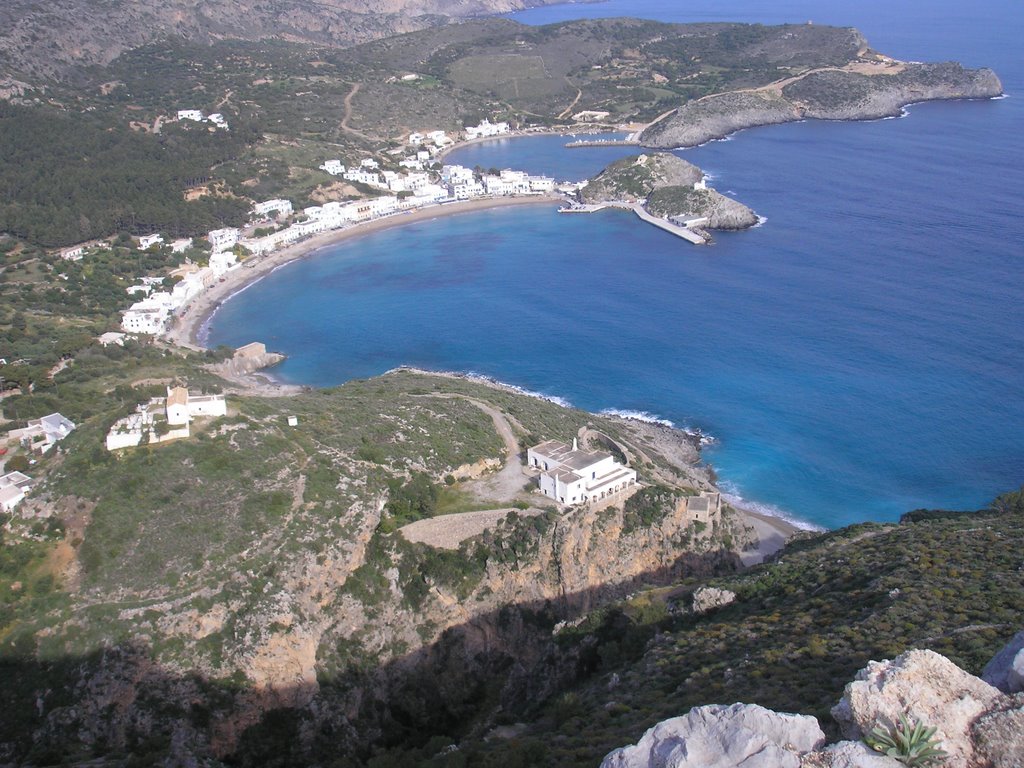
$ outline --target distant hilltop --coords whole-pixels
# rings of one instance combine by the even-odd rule
[[[0,7],[0,75],[16,73],[37,78],[58,77],[79,66],[105,65],[126,51],[165,38],[208,43],[224,39],[254,40],[275,39],[339,46],[349,45],[447,23],[451,19],[502,13],[547,4],[553,0],[321,0],[315,3],[286,2],[264,3],[245,3],[234,0],[205,0],[201,3],[184,0],[113,0],[103,3],[81,0],[42,4],[29,0],[6,0]]]

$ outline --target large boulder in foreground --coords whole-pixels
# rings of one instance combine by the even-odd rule
[[[862,740],[876,726],[887,730],[899,722],[900,716],[937,728],[935,738],[948,755],[942,764],[954,768],[1024,768],[1024,693],[1006,695],[988,683],[964,671],[948,659],[929,650],[911,650],[890,661],[872,662],[860,671],[832,712],[848,740],[825,746],[823,733],[814,717],[777,713],[756,705],[733,704],[696,707],[685,716],[666,720],[647,731],[637,744],[615,750],[604,759],[600,768],[898,768],[904,763],[872,751]],[[1019,634],[985,669],[1005,668],[1005,658],[1016,658],[1024,633]]]
[[[777,713],[757,705],[732,704],[695,707],[685,716],[664,721],[647,731],[637,744],[615,750],[604,759],[600,768],[736,768],[799,768],[801,755],[816,749],[824,743],[825,737],[815,717]]]
[[[948,765],[969,766],[977,764],[971,736],[972,725],[984,714],[1000,706],[1007,699],[999,690],[961,669],[948,659],[930,650],[911,650],[890,661],[872,662],[857,674],[856,679],[847,685],[842,699],[831,711],[846,738],[861,739],[876,726],[888,728],[898,723],[900,715],[938,729],[935,736],[949,755]]]
[[[1002,691],[1008,693],[1015,693],[1024,691],[1024,631],[1017,633],[1001,651],[987,664],[982,673],[982,679]]]

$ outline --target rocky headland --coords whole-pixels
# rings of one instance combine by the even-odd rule
[[[758,223],[758,217],[750,208],[706,186],[704,172],[696,166],[670,153],[658,152],[627,157],[611,164],[579,190],[578,196],[581,202],[588,205],[622,203],[641,204],[649,214],[663,219],[684,221],[703,218],[708,220],[700,226],[705,229],[738,230],[752,227]]]
[[[810,119],[848,120],[869,120],[900,115],[905,106],[918,102],[934,100],[995,97],[1002,93],[1002,83],[991,69],[968,69],[955,62],[937,63],[900,62],[876,55],[867,55],[844,67],[814,69],[801,75],[758,88],[711,95],[687,103],[642,131],[638,137],[639,144],[654,148],[693,147],[747,128]]]

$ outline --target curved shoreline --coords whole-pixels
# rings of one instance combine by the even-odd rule
[[[192,350],[202,350],[206,348],[199,340],[199,332],[223,303],[277,269],[291,262],[312,256],[322,249],[353,238],[409,224],[418,223],[448,216],[491,209],[527,205],[556,205],[562,203],[562,197],[554,195],[537,195],[525,197],[485,198],[432,206],[385,217],[343,229],[326,232],[264,256],[251,259],[225,274],[221,281],[204,291],[175,314],[172,328],[160,337],[167,343]]]

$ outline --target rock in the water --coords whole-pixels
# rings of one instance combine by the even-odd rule
[[[892,727],[903,713],[912,721],[918,721],[938,729],[936,737],[949,755],[948,764],[958,766],[973,765],[974,750],[970,737],[972,725],[981,715],[999,705],[1006,697],[995,688],[964,671],[943,656],[928,650],[911,650],[890,661],[872,662],[858,674],[855,680],[847,685],[842,700],[831,711],[847,738],[860,739],[876,726]]]
[[[1015,693],[1024,691],[1024,631],[1017,633],[995,656],[985,667],[981,676],[984,681],[1007,693]]]
[[[646,732],[637,744],[615,750],[604,759],[600,768],[739,768],[800,768],[800,756],[820,747],[826,741],[815,717],[777,713],[757,705],[732,704],[696,707],[685,716],[664,721]]]
[[[758,217],[750,208],[705,186],[703,170],[669,153],[658,152],[624,158],[611,164],[578,191],[580,201],[588,204],[609,203],[643,203],[647,211],[655,216],[670,220],[689,220],[706,218],[705,229],[740,230],[758,224]]]
[[[976,753],[982,760],[984,765],[989,765],[993,768],[1024,768],[1024,695],[1017,695],[1008,707],[983,715],[975,724],[972,732]]]
[[[736,600],[736,594],[729,590],[724,590],[712,587],[700,587],[692,594],[692,611],[697,614],[702,614],[720,607],[723,607],[732,603]]]

